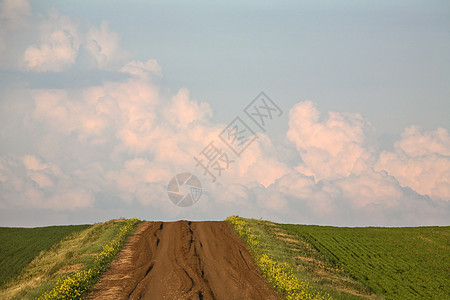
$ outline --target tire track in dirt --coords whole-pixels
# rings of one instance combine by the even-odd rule
[[[136,232],[130,239],[108,271],[104,273],[99,282],[88,295],[88,299],[280,299],[260,274],[246,246],[232,231],[228,223],[211,221],[201,222],[177,221],[179,222],[145,222],[141,224]]]

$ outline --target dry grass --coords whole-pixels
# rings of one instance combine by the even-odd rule
[[[84,267],[101,248],[108,242],[110,237],[113,236],[117,228],[123,220],[112,220],[104,223],[99,223],[79,232],[70,235],[58,243],[52,246],[48,251],[42,252],[28,265],[22,271],[20,275],[13,280],[4,285],[0,291],[0,299],[33,299],[51,286],[51,281],[61,275],[77,271]]]

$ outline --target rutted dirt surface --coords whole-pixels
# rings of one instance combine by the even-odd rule
[[[89,295],[88,299],[280,299],[277,295],[265,281],[260,274],[249,253],[245,244],[233,233],[229,224],[225,222],[197,222],[179,221],[177,222],[145,222],[140,225],[135,235],[131,237],[127,244],[113,263],[110,270],[105,273]]]

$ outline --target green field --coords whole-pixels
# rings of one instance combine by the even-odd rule
[[[281,225],[284,229],[298,238],[304,238],[329,259],[330,263],[344,269],[346,273],[365,285],[370,290],[389,299],[450,299],[450,227],[383,228],[344,228],[296,225]]]
[[[238,218],[246,224],[254,233],[258,240],[258,250],[268,254],[273,261],[287,266],[299,281],[308,283],[310,292],[336,299],[450,299],[450,226],[440,227],[384,228],[379,227],[353,228],[305,225],[280,224],[261,220]],[[92,266],[95,256],[120,233],[125,220],[112,220],[107,222],[92,225],[58,226],[35,228],[0,228],[0,282],[4,283],[0,288],[0,299],[33,299],[56,286],[54,281],[69,274],[74,274]],[[313,299],[322,299],[321,295]]]
[[[79,231],[90,226],[91,225],[74,225],[70,226],[55,226],[35,228],[14,228],[0,227],[0,286],[13,277],[19,274],[23,267],[33,260],[41,251],[46,251],[54,244],[73,232]]]
[[[300,280],[308,282],[317,289],[327,293],[334,299],[450,299],[450,227],[379,228],[381,227],[352,228],[306,225],[279,224],[268,221],[242,218],[256,233],[270,256],[279,263],[287,263],[292,269],[295,276]]]

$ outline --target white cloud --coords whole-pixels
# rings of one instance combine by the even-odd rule
[[[86,42],[85,47],[92,55],[95,59],[98,68],[103,69],[110,67],[112,63],[113,64],[119,61],[127,56],[127,55],[119,46],[120,39],[117,33],[110,30],[108,21],[102,21],[102,22],[99,28],[93,26],[86,34]],[[155,68],[156,66],[151,66],[151,63],[148,63],[144,66],[147,68],[151,67]]]
[[[54,211],[70,211],[82,208],[92,207],[95,199],[91,191],[82,185],[79,180],[63,172],[58,166],[44,162],[40,159],[33,155],[26,155],[22,158],[14,156],[8,156],[4,155],[0,157],[0,189],[2,192],[0,195],[0,200],[5,207],[17,207],[25,209],[48,209]]]
[[[353,207],[357,208],[361,208],[373,205],[380,205],[384,207],[391,207],[399,205],[399,200],[404,196],[403,192],[396,179],[388,175],[384,172],[377,172],[369,170],[358,175],[354,175],[336,180],[334,183],[340,190],[342,198],[349,199]]]
[[[47,19],[43,20],[40,26],[40,42],[36,45],[31,45],[24,51],[24,63],[27,70],[42,72],[52,71],[53,72],[59,72],[71,66],[75,63],[79,48],[81,43],[81,39],[78,27],[69,17],[60,15],[56,10],[51,10]]]
[[[230,171],[225,175],[225,179],[230,182],[234,182],[244,184],[251,184],[255,182],[265,187],[267,187],[274,183],[277,179],[283,176],[290,171],[290,168],[280,161],[278,157],[274,146],[268,136],[260,133],[257,140],[256,140],[242,153],[240,157],[236,157],[235,161],[232,165]]]
[[[87,32],[83,32],[82,28],[75,20],[60,14],[57,10],[51,9],[46,16],[32,17],[32,26],[26,30],[32,42],[35,28],[39,29],[37,41],[27,45],[25,49],[18,51],[23,53],[21,67],[28,71],[41,72],[61,72],[67,70],[78,62],[83,68],[109,70],[118,70],[129,56],[120,46],[120,39],[117,33],[111,30],[108,21],[102,21],[99,27],[91,26]],[[7,24],[24,24],[30,11],[30,7],[25,5],[12,5],[8,4],[0,16],[12,13],[11,17],[4,17],[0,22]],[[154,60],[150,60],[145,63],[131,62],[121,70],[137,76],[142,68],[145,72],[150,70],[156,74],[160,73],[160,68]],[[89,65],[83,65],[82,59],[86,60]],[[0,29],[0,43],[2,34]]]
[[[425,132],[416,126],[409,127],[411,128],[406,128],[402,136],[402,138],[397,144],[397,148],[402,151],[407,155],[411,157],[415,157],[426,156],[432,154],[443,156],[450,156],[450,138],[447,130],[440,128],[436,129],[435,131]]]
[[[173,170],[165,164],[154,162],[141,158],[135,158],[125,162],[122,169],[120,170],[111,171],[106,174],[106,178],[112,181],[123,199],[128,202],[132,202],[136,195],[135,193],[140,185],[153,183],[164,184],[168,183],[173,175]]]
[[[29,170],[36,171],[40,171],[45,169],[49,167],[48,166],[47,164],[43,164],[39,159],[32,155],[25,155],[23,159],[23,160],[25,167]]]
[[[373,129],[368,121],[358,114],[330,112],[325,120],[321,121],[319,112],[311,101],[306,101],[297,104],[290,111],[289,129],[287,133],[287,138],[295,144],[303,160],[303,164],[298,166],[298,170],[306,175],[313,176],[318,180],[329,178],[336,178],[348,176],[352,174],[356,174],[367,169],[373,159],[373,147],[370,143],[373,138]]]
[[[184,88],[179,90],[177,94],[173,96],[170,106],[166,108],[165,113],[165,118],[171,125],[179,130],[185,128],[195,121],[208,121],[212,116],[212,111],[208,103],[199,103],[196,101],[190,99],[188,90]]]
[[[240,156],[235,156],[218,137],[226,125],[213,123],[213,113],[210,104],[192,98],[187,87],[172,93],[158,86],[155,79],[163,74],[161,66],[153,59],[142,61],[128,59],[127,54],[119,48],[120,37],[111,31],[106,21],[84,34],[77,23],[52,10],[47,16],[34,20],[40,31],[39,40],[22,52],[26,70],[42,72],[68,71],[79,62],[80,48],[93,58],[94,68],[122,73],[126,77],[116,81],[105,81],[94,86],[66,89],[29,89],[18,97],[4,97],[3,103],[23,102],[5,106],[15,116],[1,121],[15,120],[14,126],[8,123],[5,128],[24,126],[16,131],[18,140],[22,129],[25,137],[34,135],[21,151],[29,151],[27,155],[0,152],[0,204],[3,213],[18,208],[39,209],[56,214],[66,211],[73,212],[95,207],[114,212],[117,207],[125,211],[137,211],[141,208],[148,208],[153,216],[163,219],[187,218],[202,219],[220,219],[232,214],[269,218],[286,222],[303,222],[345,225],[404,225],[445,223],[448,219],[450,198],[450,139],[446,129],[425,132],[416,127],[407,128],[392,152],[377,153],[373,128],[367,119],[356,113],[330,112],[322,118],[315,104],[310,101],[297,103],[290,110],[289,129],[282,144],[276,146],[268,136],[259,132],[258,137]],[[192,172],[200,177],[204,188],[202,200],[191,208],[180,208],[173,205],[166,195],[166,186],[172,176],[181,172]],[[193,160],[210,142],[230,156],[229,169],[214,183]],[[9,22],[11,27],[23,26],[29,18],[29,3],[8,1],[1,4],[0,22]],[[291,163],[284,157],[286,153],[294,157],[301,156],[301,162]],[[23,100],[32,94],[34,106]]]
[[[268,136],[260,133],[257,140],[238,157],[231,157],[234,161],[215,184],[196,166],[193,158],[210,142],[230,153],[218,137],[225,125],[212,123],[212,111],[208,104],[191,99],[187,89],[181,89],[173,95],[162,94],[153,82],[152,76],[141,74],[116,82],[106,82],[101,85],[74,90],[33,90],[35,105],[30,121],[37,126],[45,125],[45,135],[40,140],[37,154],[24,156],[20,162],[0,165],[0,181],[2,185],[4,203],[12,206],[10,198],[20,199],[20,205],[68,211],[91,207],[99,198],[106,199],[125,209],[139,205],[147,207],[164,218],[220,218],[230,214],[261,216],[281,220],[297,221],[306,220],[320,224],[363,225],[418,224],[431,221],[429,215],[436,216],[435,223],[444,220],[446,208],[442,205],[443,193],[439,188],[445,183],[445,168],[427,179],[442,197],[432,196],[434,203],[428,201],[421,189],[427,185],[402,184],[402,174],[393,174],[404,164],[402,156],[431,160],[432,156],[446,157],[447,133],[441,130],[426,133],[409,130],[398,143],[396,153],[381,153],[379,162],[371,141],[372,129],[367,121],[357,114],[329,113],[328,118],[320,120],[318,111],[311,102],[301,102],[291,109],[290,127],[287,136],[295,145],[303,160],[300,166],[289,165],[283,162],[279,148]],[[182,209],[173,205],[165,193],[166,186],[173,175],[186,171],[197,174],[204,185],[204,196],[192,209]],[[444,165],[439,160],[434,166],[433,172]],[[151,75],[155,70],[140,68]],[[395,163],[387,160],[393,154]]]
[[[400,141],[396,143],[394,152],[383,151],[380,155],[379,159],[376,165],[376,170],[385,170],[399,181],[402,186],[408,186],[420,194],[429,196],[433,199],[450,201],[450,138],[448,133],[445,129],[441,128],[434,131],[425,132],[414,126],[405,130]]]
[[[382,153],[375,169],[376,154],[371,142],[371,128],[369,123],[357,114],[330,113],[325,120],[320,120],[318,111],[311,102],[301,102],[292,108],[290,126],[287,136],[293,141],[303,160],[300,166],[290,166],[283,163],[278,150],[269,137],[260,133],[257,140],[238,157],[230,157],[235,160],[214,185],[192,159],[211,141],[227,152],[226,146],[217,138],[225,125],[211,123],[212,111],[208,104],[191,99],[187,89],[181,89],[172,96],[162,95],[150,76],[142,74],[117,82],[106,82],[100,86],[84,88],[78,91],[60,90],[34,90],[35,107],[31,121],[46,125],[46,135],[53,135],[56,140],[76,140],[66,145],[77,149],[66,149],[63,142],[59,150],[70,154],[78,162],[75,169],[66,168],[63,172],[55,163],[44,162],[33,155],[24,156],[25,176],[5,174],[4,167],[0,168],[0,176],[3,186],[10,186],[7,190],[27,195],[31,205],[68,210],[90,206],[95,201],[94,194],[103,197],[118,197],[121,201],[117,205],[128,207],[142,205],[157,211],[168,219],[187,215],[197,218],[202,214],[211,218],[227,213],[265,216],[291,220],[308,219],[312,222],[342,224],[391,224],[390,212],[398,217],[394,222],[409,222],[408,216],[414,214],[416,224],[428,219],[428,214],[437,214],[437,210],[422,196],[402,187],[401,176],[379,167],[387,153]],[[165,193],[165,187],[174,174],[189,171],[198,175],[204,184],[204,195],[196,210],[182,210],[171,203]],[[447,135],[441,129],[432,134],[409,131],[397,145],[402,152],[422,156],[428,152],[439,153],[443,158],[446,153]],[[51,144],[52,149],[40,147],[39,156],[46,157],[56,145]],[[443,175],[440,173],[430,179],[437,187]],[[420,186],[406,185],[421,194]],[[415,212],[412,203],[425,213]],[[105,161],[92,160],[103,155]]]

